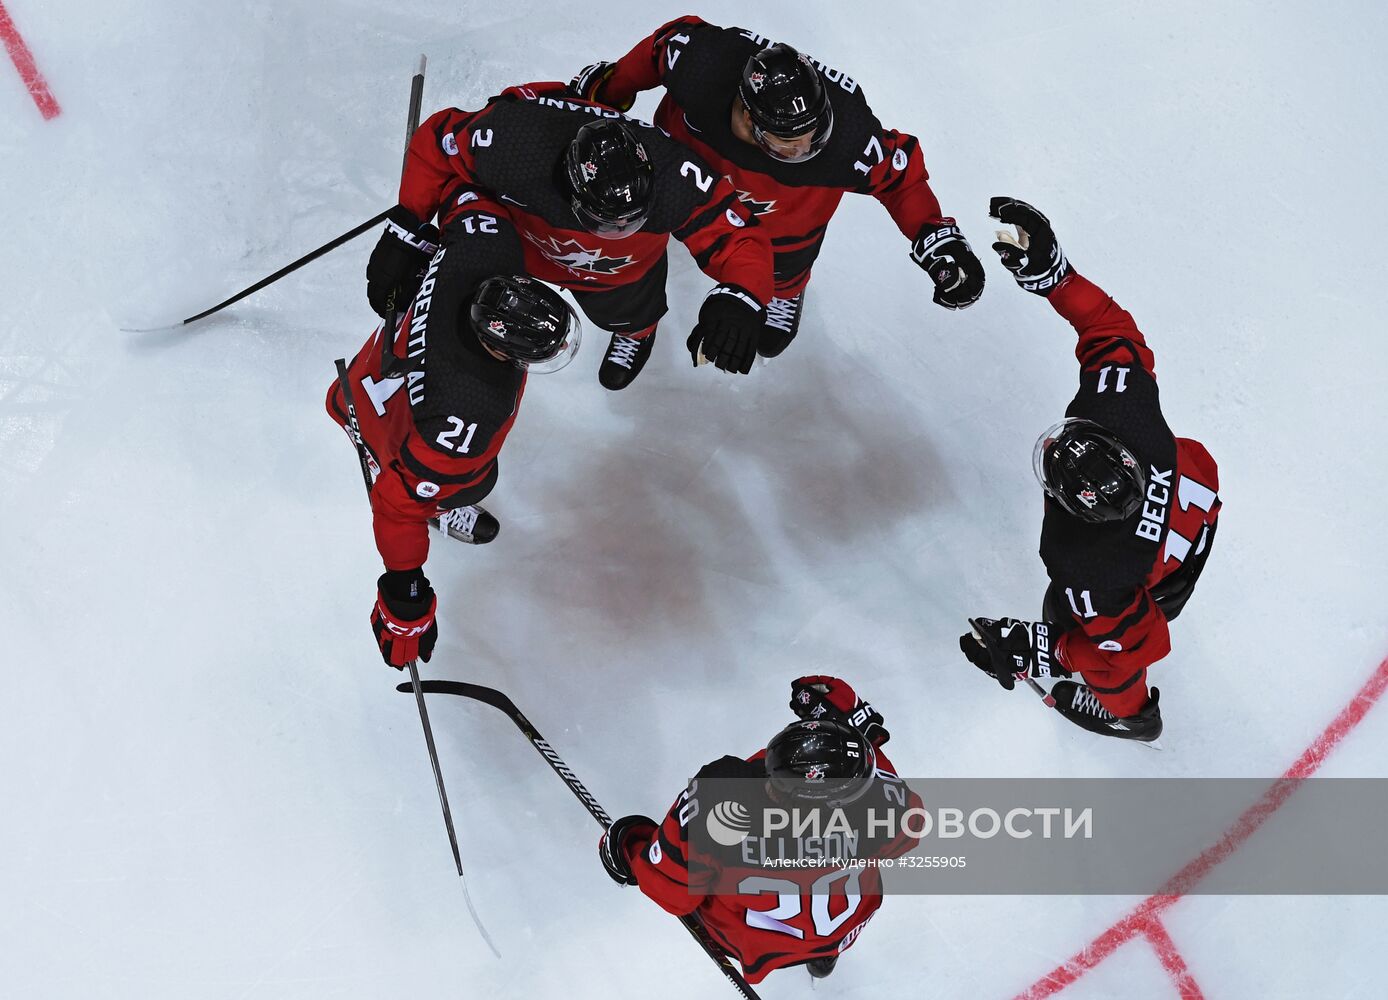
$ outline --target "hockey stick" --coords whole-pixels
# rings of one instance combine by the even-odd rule
[[[455,695],[473,699],[495,707],[507,715],[600,826],[606,831],[613,820],[564,761],[508,696],[495,689],[463,682],[439,680],[428,680],[421,683],[424,692]],[[681,922],[723,974],[745,1000],[760,1000],[759,996],[712,939],[702,924],[692,913],[679,918]],[[399,684],[396,690],[404,692],[411,690],[409,685]]]
[[[411,687],[415,693],[426,742],[426,746],[434,776],[453,857],[459,878],[463,877],[463,870],[453,821],[425,703],[416,660],[406,662],[411,678]],[[347,409],[349,434],[356,448],[365,486],[369,499],[372,486],[370,462],[354,404],[345,359],[337,359],[335,363],[337,369],[339,386]],[[479,923],[479,929],[491,945],[490,939]]]
[[[464,875],[454,824],[423,694],[423,689],[415,659],[406,662],[411,680],[406,689],[414,692],[448,837],[458,876],[462,882],[465,901],[474,923],[487,946],[497,958],[501,957],[498,949],[481,921],[471,898]],[[370,464],[351,393],[345,360],[339,358],[336,363],[339,382],[347,409],[349,434],[357,450],[360,465],[369,498],[371,487],[371,475]]]
[[[1025,682],[1042,700],[1047,707],[1056,708],[1056,702],[1053,696],[1049,693],[1024,671],[1016,674],[1016,678]]]
[[[193,323],[214,314],[277,281],[385,221],[389,213],[389,209],[382,212],[223,301],[176,324],[144,328],[123,328],[124,332],[151,332]],[[407,133],[405,139],[405,157],[408,158],[408,144],[419,122],[426,59],[421,55],[418,69],[412,80],[412,84]]]
[[[389,214],[389,209],[362,223],[345,233],[218,304],[176,323],[144,328],[122,328],[123,332],[144,333],[167,329],[190,324],[211,315],[269,285],[383,222]]]
[[[417,661],[412,659],[405,664],[411,678],[410,687],[414,692],[434,778],[452,854],[470,914],[482,938],[495,956],[500,959],[500,953],[478,916],[466,884],[453,820],[419,675]],[[373,481],[370,461],[355,406],[345,359],[337,359],[335,363],[339,385],[347,411],[349,435],[356,449],[367,495],[370,500]],[[417,72],[412,80],[411,95],[407,126],[406,148],[417,126],[420,113],[426,59],[421,55]],[[386,324],[382,326],[380,334],[384,341],[395,329],[395,316],[393,308]]]
[[[416,73],[412,80],[409,110],[402,163],[402,180],[408,160],[409,145],[414,133],[417,129],[422,106],[422,91],[427,60],[425,55],[421,55]],[[389,338],[383,334],[381,348],[382,373],[386,375],[391,374],[394,363],[391,350],[401,310],[396,302],[396,290],[392,289],[387,297],[384,330],[390,332]]]

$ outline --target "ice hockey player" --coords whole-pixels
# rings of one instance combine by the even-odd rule
[[[917,138],[881,126],[856,80],[791,48],[744,29],[720,27],[687,15],[662,26],[615,63],[599,62],[580,71],[571,85],[579,94],[621,110],[630,109],[639,91],[666,88],[654,121],[728,178],[768,232],[775,255],[775,287],[757,349],[764,358],[778,356],[798,333],[807,283],[831,219],[845,193],[869,194],[881,201],[911,245],[911,257],[935,282],[934,302],[953,310],[977,301],[984,287],[985,270],[952,218],[945,217],[930,185]]]
[[[657,323],[666,310],[667,245],[671,234],[686,245],[700,267],[718,283],[706,297],[689,344],[692,353],[726,370],[750,370],[749,344],[754,345],[773,286],[769,240],[731,186],[694,153],[652,126],[574,97],[565,83],[533,83],[508,89],[477,111],[443,109],[426,120],[411,139],[397,205],[368,268],[368,297],[379,315],[391,291],[409,292],[413,274],[409,245],[437,211],[443,224],[469,199],[482,199],[494,211],[507,214],[523,237],[528,274],[571,290],[590,321],[613,335],[599,372],[600,382],[609,389],[622,389],[636,377],[650,355]]]
[[[384,660],[397,668],[416,658],[429,659],[437,637],[435,594],[422,569],[429,549],[428,526],[433,518],[452,536],[477,543],[491,542],[499,529],[496,519],[477,505],[497,483],[499,453],[517,415],[528,374],[557,371],[569,362],[579,347],[582,324],[557,291],[526,275],[520,236],[505,215],[491,211],[479,201],[469,201],[451,215],[442,235],[444,247],[431,255],[428,244],[408,247],[423,279],[393,338],[379,327],[348,367],[349,387],[375,479],[370,494],[376,544],[385,566],[370,620]],[[340,384],[335,381],[326,396],[329,415],[346,429],[349,417]]]
[[[803,964],[816,979],[827,976],[882,903],[882,882],[877,866],[843,865],[844,858],[885,859],[905,855],[919,840],[886,819],[892,810],[921,809],[921,799],[898,777],[882,749],[889,737],[881,716],[844,681],[830,676],[805,676],[793,682],[790,706],[798,717],[748,760],[728,755],[703,767],[660,824],[642,815],[625,816],[612,824],[600,840],[599,855],[610,877],[620,885],[635,885],[665,909],[678,916],[694,914],[719,948],[739,962],[749,983],[757,983],[773,970]],[[760,822],[764,809],[841,811],[858,838],[769,836]],[[876,827],[867,822],[869,808],[883,821]],[[739,820],[748,834],[738,841]],[[706,836],[695,823],[707,825]]]
[[[1024,290],[1043,296],[1077,330],[1081,385],[1063,420],[1043,433],[1034,450],[1034,470],[1046,494],[1040,553],[1050,580],[1040,621],[970,618],[972,631],[959,639],[966,658],[1011,690],[1017,677],[1082,677],[1084,683],[1060,679],[1050,690],[1061,715],[1091,732],[1150,743],[1162,733],[1158,688],[1147,689],[1147,668],[1171,651],[1168,624],[1183,609],[1210,554],[1220,508],[1217,466],[1202,443],[1173,436],[1161,412],[1152,353],[1129,313],[1069,265],[1044,214],[1012,198],[993,198],[989,214],[1017,231],[999,233],[993,248]]]

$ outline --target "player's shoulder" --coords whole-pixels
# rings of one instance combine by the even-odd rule
[[[1155,379],[1137,362],[1124,363],[1123,351],[1117,350],[1108,364],[1085,368],[1080,374],[1080,387],[1065,416],[1090,420],[1107,429],[1125,444],[1145,469],[1171,470],[1176,460],[1176,440],[1166,421],[1161,407],[1159,387]]]
[[[734,26],[720,26],[691,15],[674,21],[662,27],[658,36],[665,46],[667,55],[664,70],[667,79],[699,79],[711,63],[732,63],[740,70],[750,56],[771,42],[753,31]]]
[[[432,331],[434,342],[427,345],[422,364],[405,374],[415,428],[422,441],[442,456],[463,459],[486,452],[489,440],[513,418],[519,405],[525,380],[525,372],[516,366],[493,358],[463,337],[444,335],[437,328]]]
[[[697,210],[706,205],[714,198],[721,174],[693,149],[674,139],[657,126],[633,120],[637,134],[648,154],[652,165],[656,195],[650,216],[645,228],[649,232],[674,232],[685,226]]]
[[[883,126],[869,104],[861,84],[845,72],[809,55],[810,60],[819,72],[834,115],[833,134],[823,150],[810,164],[822,159],[821,169],[832,174],[840,186],[850,187],[862,183],[871,171],[888,156],[900,159],[894,165],[898,171],[906,167],[906,152],[884,148],[882,140]]]
[[[695,780],[713,780],[754,778],[765,779],[765,769],[759,758],[747,760],[731,755],[727,755],[706,764],[695,775]]]

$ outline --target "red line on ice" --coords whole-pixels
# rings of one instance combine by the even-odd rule
[[[44,119],[50,120],[61,114],[61,109],[38,68],[32,54],[3,4],[0,0],[0,37],[22,80]]]
[[[1175,943],[1170,937],[1161,921],[1155,918],[1147,924],[1144,932],[1156,951],[1161,963],[1173,980],[1181,1000],[1205,1000],[1204,995],[1195,982]]]
[[[1134,937],[1142,935],[1154,945],[1164,966],[1182,991],[1187,983],[1195,992],[1188,994],[1193,998],[1201,996],[1175,946],[1158,919],[1160,914],[1180,899],[1213,868],[1240,847],[1296,790],[1299,780],[1312,776],[1332,751],[1359,724],[1388,687],[1388,659],[1384,660],[1342,711],[1253,806],[1246,811],[1215,844],[1178,872],[1157,894],[1152,895],[1065,962],[1018,995],[1013,1000],[1043,1000],[1069,986]]]

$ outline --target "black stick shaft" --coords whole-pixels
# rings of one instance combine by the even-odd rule
[[[418,128],[422,107],[422,94],[427,61],[425,55],[421,55],[416,73],[412,80],[408,122],[405,140],[405,151],[402,163],[402,180],[408,163],[408,154],[410,142],[414,133]]]
[[[411,660],[406,663],[411,679],[411,687],[415,695],[428,752],[453,857],[458,875],[464,876],[455,829],[418,672],[417,661]],[[349,428],[358,456],[365,486],[369,497],[372,489],[372,477],[370,463],[356,410],[345,359],[338,359],[335,363],[340,387],[347,410]],[[406,144],[417,126],[420,110],[425,60],[421,55],[418,74],[413,79]],[[393,335],[395,326],[393,313],[382,328],[380,334],[383,339]]]
[[[273,283],[383,222],[389,213],[388,209],[362,223],[338,237],[314,250],[216,305],[182,320],[180,325],[187,325],[211,315]],[[426,62],[425,56],[421,55],[416,73],[412,79],[404,157],[402,163],[402,176],[408,157],[408,148],[410,140],[418,127],[421,111]]]
[[[212,307],[182,320],[180,325],[190,324],[215,313],[230,305],[275,282],[384,221],[389,213],[387,210],[362,223],[345,233],[241,291]]]
[[[409,660],[407,664],[426,742],[427,751],[431,764],[448,836],[458,876],[463,877],[463,869],[454,825],[425,702],[416,660]]]
[[[490,704],[507,715],[551,768],[562,780],[598,824],[605,830],[612,822],[606,811],[566,763],[508,696],[497,690],[464,682],[429,680],[419,684],[423,692],[459,695]],[[759,996],[712,939],[700,921],[691,914],[678,918],[744,1000],[760,1000]],[[411,690],[411,685],[400,684],[396,689],[403,692]]]
[[[411,675],[411,687],[415,694],[429,756],[452,853],[459,877],[463,875],[460,853],[450,807],[424,698],[416,660],[409,660],[406,665]],[[348,416],[348,428],[357,452],[365,486],[369,497],[372,486],[370,462],[357,415],[345,360],[340,358],[335,362]]]
[[[1028,684],[1033,691],[1041,698],[1044,704],[1048,707],[1054,708],[1056,704],[1054,698],[1032,678],[1026,672],[1020,672],[1015,676]]]
[[[427,57],[421,54],[416,75],[412,78],[410,102],[402,163],[402,183],[408,163],[410,141],[418,127],[422,104],[422,93]],[[392,348],[400,315],[404,311],[394,298],[396,293],[392,291],[388,297],[381,348],[382,371],[388,374],[392,367]],[[390,337],[385,337],[385,331],[389,331]]]

